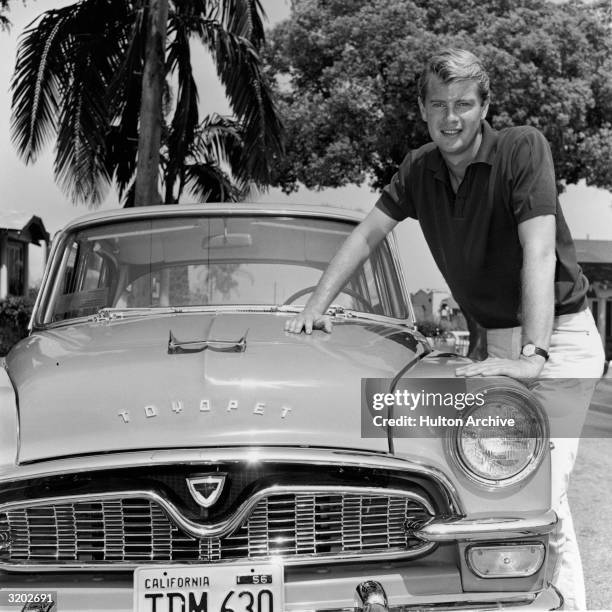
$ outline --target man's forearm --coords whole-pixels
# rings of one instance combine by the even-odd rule
[[[554,252],[541,252],[535,249],[524,251],[522,278],[521,309],[522,344],[532,343],[541,348],[548,350],[554,317],[554,276],[556,261]]]
[[[554,315],[554,276],[556,263],[555,246],[555,215],[536,216],[518,225],[519,237],[523,251],[523,259],[521,277],[521,308],[522,344],[532,343],[546,351],[549,347]],[[504,375],[519,379],[538,378],[545,363],[545,358],[538,354],[532,356],[509,359],[490,358],[482,362],[459,367],[455,373],[460,376],[493,376]]]
[[[350,235],[336,254],[321,278],[315,291],[307,303],[304,310],[319,314],[323,314],[354,272],[369,256],[371,252],[371,247],[362,233],[357,230]]]
[[[376,208],[374,208],[349,236],[332,260],[324,274],[320,280],[316,289],[304,308],[304,312],[317,315],[323,314],[358,267],[367,259],[377,246],[398,222]]]

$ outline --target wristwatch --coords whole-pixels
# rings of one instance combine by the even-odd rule
[[[532,343],[528,343],[523,346],[521,351],[521,355],[525,357],[531,357],[535,355],[538,355],[544,358],[545,360],[549,360],[549,354],[546,350],[536,346]]]

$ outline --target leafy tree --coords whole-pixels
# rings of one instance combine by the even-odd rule
[[[141,112],[141,102],[149,91],[142,79],[151,37],[166,35],[164,72],[163,105],[156,118],[155,102],[149,111],[155,121],[162,122],[160,159],[165,201],[176,202],[185,188],[202,198],[216,196],[236,199],[249,184],[268,185],[270,160],[280,149],[280,125],[267,81],[261,70],[259,51],[264,39],[260,0],[80,0],[71,6],[46,11],[30,25],[21,37],[12,85],[12,136],[18,151],[26,163],[34,162],[43,147],[55,138],[55,176],[60,185],[73,200],[98,205],[114,180],[120,195],[128,204],[134,203],[134,181],[138,159],[138,142],[150,131]],[[192,40],[196,37],[210,51],[236,117],[235,121],[215,116],[200,120],[198,110],[198,89],[192,71]],[[149,31],[154,12],[164,5],[168,7],[166,32]]]
[[[12,296],[0,301],[0,356],[6,355],[12,346],[17,342],[28,335],[28,325],[32,312],[35,299],[35,291],[34,295],[22,296]]]
[[[9,12],[8,0],[0,0],[0,30],[8,31],[10,27],[11,23],[7,16],[8,10]]]
[[[529,123],[541,129],[552,145],[559,187],[585,179],[590,184],[612,190],[612,15],[608,1],[590,4],[575,0],[560,5],[543,0],[293,0],[291,17],[272,30],[266,56],[269,74],[275,78],[280,98],[280,109],[286,129],[286,156],[277,164],[275,180],[286,191],[296,190],[298,182],[310,188],[336,187],[369,179],[373,189],[381,189],[390,179],[407,151],[430,140],[417,108],[417,78],[427,57],[444,46],[470,48],[483,59],[491,75],[492,100],[488,118],[495,128]]]

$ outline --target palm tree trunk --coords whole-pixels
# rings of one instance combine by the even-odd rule
[[[144,206],[162,203],[158,188],[159,162],[162,122],[162,101],[165,72],[165,58],[168,4],[168,0],[148,0],[148,19],[140,114],[138,154],[134,206]]]

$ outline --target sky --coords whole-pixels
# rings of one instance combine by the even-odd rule
[[[0,32],[0,76],[0,175],[1,211],[11,210],[40,216],[52,235],[69,221],[90,211],[83,205],[74,206],[53,180],[53,148],[52,143],[35,164],[27,166],[18,158],[10,139],[10,82],[13,70],[18,37],[30,21],[45,10],[71,4],[74,0],[31,0],[25,5],[18,0],[13,0],[9,17],[14,25],[10,33]],[[561,198],[561,204],[573,237],[612,240],[612,193],[579,185],[569,186]],[[420,288],[447,288],[430,255],[417,223],[409,220],[399,225],[396,230],[401,258],[408,286],[412,292]],[[287,197],[279,189],[272,189],[258,198],[262,203],[269,202],[316,204],[331,204],[367,212],[376,201],[377,195],[366,186],[353,186],[345,188],[310,191],[303,188]],[[194,61],[201,102],[201,115],[213,112],[229,114],[229,107],[210,60],[202,47],[200,57],[194,48]],[[268,25],[273,25],[289,15],[289,0],[261,0],[268,19]],[[33,247],[31,251],[31,279],[36,282],[41,275],[40,249]],[[117,197],[111,192],[100,208],[106,209],[118,207]]]

